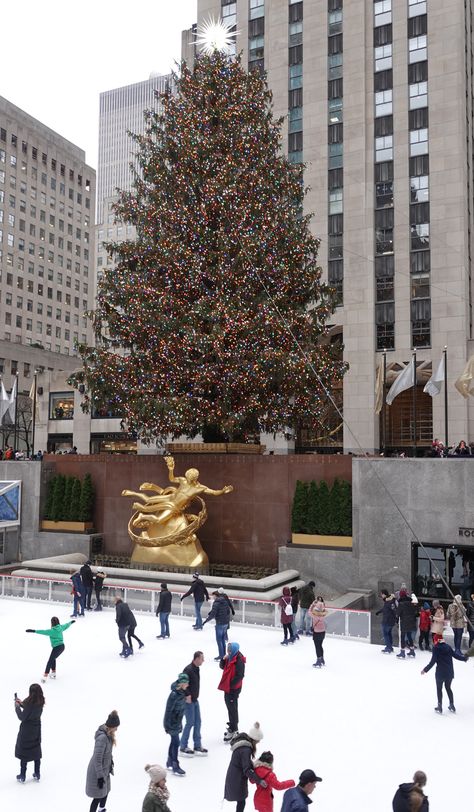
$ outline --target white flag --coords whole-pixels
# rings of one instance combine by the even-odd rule
[[[455,381],[454,385],[456,388],[464,398],[468,398],[470,395],[474,395],[474,386],[473,382],[474,378],[474,355],[470,357],[470,358],[460,377]]]
[[[441,390],[442,385],[445,380],[445,360],[444,355],[440,361],[436,371],[432,375],[424,387],[423,391],[428,394],[432,397],[439,395]]]
[[[3,420],[3,418],[6,413],[8,409],[10,404],[10,400],[5,388],[4,384],[2,379],[0,391],[0,425]]]
[[[18,379],[15,375],[14,383],[9,397],[9,404],[6,410],[6,414],[9,414],[12,422],[16,421],[15,420],[16,395],[17,389]]]
[[[397,377],[391,387],[386,397],[386,404],[391,405],[394,398],[404,391],[414,386],[415,381],[414,368],[415,360],[413,356],[413,359]]]

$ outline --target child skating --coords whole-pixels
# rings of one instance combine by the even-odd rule
[[[48,659],[43,677],[41,678],[41,682],[45,682],[51,671],[51,678],[56,678],[56,659],[62,654],[65,649],[63,638],[63,631],[67,630],[76,620],[72,620],[64,624],[60,624],[58,617],[54,616],[51,619],[51,628],[44,630],[27,629],[26,633],[35,633],[45,635],[49,637],[52,648],[49,659]]]

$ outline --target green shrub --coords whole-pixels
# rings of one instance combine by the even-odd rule
[[[319,532],[320,515],[319,508],[319,492],[318,483],[314,480],[309,483],[307,519],[306,525],[308,534],[318,534]]]
[[[293,533],[303,533],[307,532],[308,491],[308,484],[298,480],[295,487],[295,493],[293,502],[291,527]]]
[[[57,484],[58,477],[59,476],[55,475],[48,481],[47,486],[47,495],[44,510],[44,518],[47,520],[52,520],[53,509],[53,505],[55,489]]]
[[[330,516],[330,492],[327,484],[323,479],[319,486],[319,534],[325,535],[329,535],[331,523]]]
[[[71,519],[70,510],[73,481],[74,477],[68,475],[65,479],[65,484],[63,502],[61,520],[64,521],[70,521]]]
[[[85,522],[91,522],[93,518],[94,502],[94,490],[92,482],[91,475],[87,473],[84,478],[81,489],[80,508],[80,521]]]
[[[81,481],[77,478],[73,476],[73,482],[71,495],[70,508],[70,521],[80,521],[81,509]]]
[[[52,521],[60,521],[62,518],[64,507],[65,481],[65,477],[59,474],[56,478],[56,482],[52,499],[51,518]]]
[[[346,481],[341,481],[341,495],[340,518],[340,534],[350,536],[352,535],[352,484]]]

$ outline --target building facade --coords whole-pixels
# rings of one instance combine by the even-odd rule
[[[417,350],[417,445],[429,445],[433,436],[444,437],[444,397],[431,398],[422,391],[431,369],[437,368],[445,345],[448,349],[449,442],[474,438],[474,406],[457,392],[453,385],[474,350],[472,326],[473,142],[473,52],[470,4],[443,0],[245,0],[198,0],[198,24],[212,15],[236,26],[238,49],[246,66],[265,71],[273,94],[275,116],[284,116],[284,147],[290,160],[306,162],[307,211],[314,212],[313,230],[321,240],[319,257],[325,278],[337,292],[339,305],[331,321],[340,328],[348,369],[343,388],[344,435],[340,432],[338,444],[347,451],[379,449],[384,432],[375,409],[376,376],[385,349],[389,384]],[[385,443],[388,448],[401,448],[413,444],[412,393],[404,392],[385,411]]]

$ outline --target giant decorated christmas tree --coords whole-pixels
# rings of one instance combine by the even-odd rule
[[[273,118],[271,94],[258,72],[245,72],[239,60],[216,51],[199,56],[192,71],[183,63],[175,91],[162,96],[162,113],[148,112],[146,134],[134,137],[139,166],[131,193],[122,193],[115,210],[117,219],[136,226],[136,239],[108,246],[114,265],[105,269],[99,285],[96,310],[92,315],[96,336],[96,347],[80,347],[84,368],[75,378],[75,384],[86,383],[93,405],[113,407],[142,439],[184,434],[193,436],[209,425],[218,426],[229,439],[293,428],[303,417],[305,425],[317,428],[326,396],[321,383],[329,390],[345,371],[325,338],[327,320],[333,308],[329,289],[321,283],[317,257],[318,243],[309,230],[309,218],[303,215],[303,167],[291,165],[281,152],[281,122]]]

